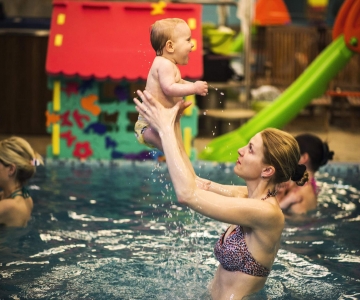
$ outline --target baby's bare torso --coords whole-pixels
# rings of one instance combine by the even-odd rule
[[[159,71],[165,63],[169,64],[169,61],[165,58],[157,56],[154,60],[147,77],[146,90],[165,107],[170,108],[174,106],[178,101],[182,100],[182,97],[173,97],[166,94],[164,89],[162,88],[161,83],[168,82],[181,83],[182,80],[180,72],[177,66],[172,62],[172,72],[166,75],[167,78],[163,78],[161,79],[159,75]]]

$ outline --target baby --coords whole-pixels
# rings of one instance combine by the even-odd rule
[[[149,71],[146,84],[146,90],[165,107],[170,108],[183,99],[183,97],[193,94],[205,96],[208,91],[208,86],[206,82],[202,81],[190,82],[182,79],[180,71],[176,64],[183,65],[188,64],[189,58],[189,54],[194,46],[191,40],[191,30],[184,20],[176,18],[167,18],[155,22],[151,27],[150,38],[152,46],[156,53],[156,56]],[[135,125],[135,134],[139,142],[153,148],[156,148],[162,151],[161,141],[157,131],[151,128],[142,115],[139,113],[138,120]],[[179,133],[180,131],[180,117],[178,117],[175,124]]]

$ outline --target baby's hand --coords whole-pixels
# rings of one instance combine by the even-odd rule
[[[207,82],[203,81],[197,81],[193,83],[195,87],[195,94],[203,96],[206,96],[208,92],[208,86]]]

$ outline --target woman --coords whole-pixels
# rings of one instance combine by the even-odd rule
[[[179,202],[200,213],[216,220],[231,224],[215,245],[214,253],[220,263],[210,287],[211,297],[216,300],[227,299],[241,299],[258,291],[263,288],[279,248],[281,235],[284,224],[284,216],[275,197],[276,193],[275,186],[279,183],[287,181],[291,178],[302,184],[306,181],[305,166],[298,166],[300,152],[296,141],[291,135],[276,129],[265,130],[255,135],[246,146],[238,150],[239,156],[234,169],[235,174],[244,179],[246,183],[246,187],[225,186],[196,177],[192,168],[182,152],[182,147],[178,144],[174,127],[175,118],[182,103],[178,103],[173,108],[167,109],[160,104],[147,92],[138,91],[142,104],[138,99],[134,99],[137,111],[142,113],[148,122],[159,132],[171,179]]]
[[[280,203],[280,207],[288,214],[305,214],[308,212],[317,208],[318,187],[317,187],[314,175],[320,167],[326,165],[328,161],[333,158],[334,152],[329,150],[328,144],[316,136],[311,134],[302,134],[295,137],[299,145],[301,156],[298,164],[304,164],[309,174],[309,184],[304,185],[303,187],[299,187],[290,182],[281,184],[280,192],[277,197]]]
[[[33,207],[33,202],[28,192],[24,186],[28,179],[30,179],[34,174],[37,166],[43,163],[41,156],[33,150],[29,143],[20,137],[12,137],[7,139],[0,141],[0,189],[2,190],[0,193],[0,224],[4,226],[19,227],[25,227],[30,218]]]

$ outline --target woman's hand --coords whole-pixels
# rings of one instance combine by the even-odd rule
[[[190,101],[180,101],[182,102],[179,109],[177,116],[177,121],[180,120],[181,117],[185,109],[192,105],[192,102]]]
[[[146,91],[142,92],[138,90],[137,93],[141,99],[142,103],[136,98],[132,99],[136,105],[136,109],[146,120],[151,126],[161,134],[163,130],[169,129],[174,130],[174,123],[180,107],[183,105],[183,101],[179,101],[174,107],[170,108],[166,108],[160,103],[155,99],[154,99],[150,93]]]

